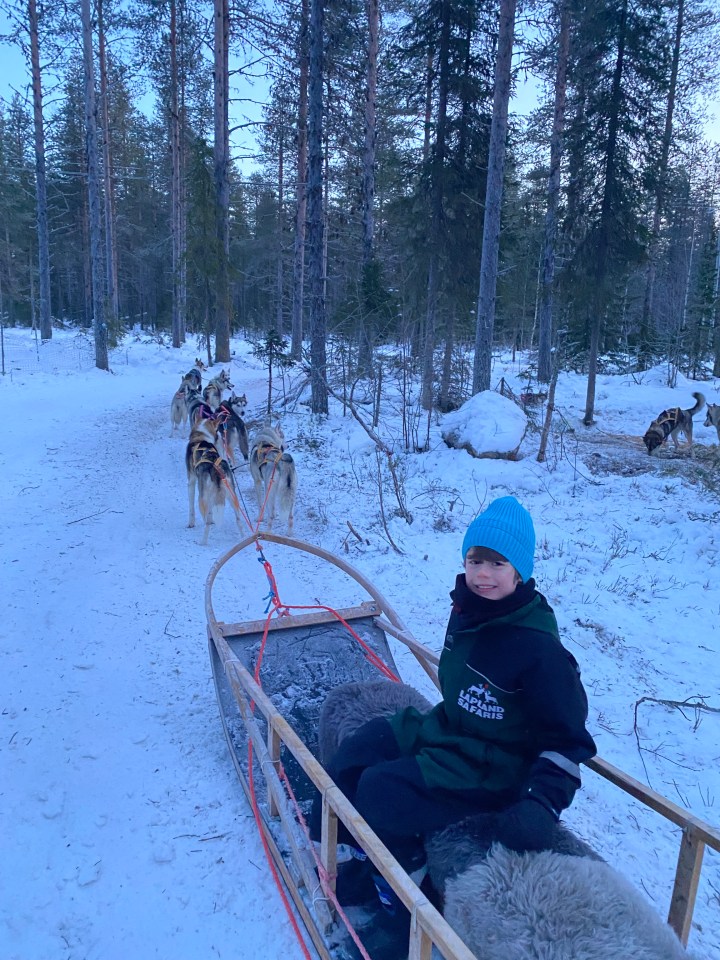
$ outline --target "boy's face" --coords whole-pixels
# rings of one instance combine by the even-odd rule
[[[485,555],[488,551],[483,551],[481,556],[477,556],[473,547],[468,553],[464,562],[466,582],[471,592],[481,597],[493,600],[500,600],[511,595],[515,590],[520,578],[513,566],[497,554],[491,559]]]

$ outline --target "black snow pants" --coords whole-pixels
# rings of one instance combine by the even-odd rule
[[[412,872],[425,861],[423,841],[425,835],[442,829],[469,816],[492,809],[487,791],[452,792],[427,787],[415,756],[401,756],[397,742],[389,722],[383,718],[376,718],[363,725],[353,734],[342,741],[335,756],[327,766],[327,772],[376,834],[406,870]],[[320,840],[322,801],[319,792],[315,797],[310,818],[310,833],[313,840]],[[338,842],[358,845],[344,826],[339,823]]]

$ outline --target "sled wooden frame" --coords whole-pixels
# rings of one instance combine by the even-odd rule
[[[412,636],[384,596],[356,569],[337,556],[313,544],[260,530],[244,539],[216,561],[208,575],[204,594],[209,644],[217,653],[265,777],[271,817],[281,817],[296,871],[289,870],[266,823],[260,825],[273,858],[321,960],[332,960],[323,937],[333,916],[317,885],[311,852],[293,834],[285,803],[285,792],[278,773],[281,744],[289,750],[324,798],[320,858],[330,878],[337,872],[337,820],[343,822],[410,912],[411,920],[408,960],[430,960],[434,943],[447,960],[474,960],[474,955],[414,883],[342,793],[234,653],[225,638],[263,630],[266,620],[237,623],[218,622],[213,608],[212,591],[216,577],[227,562],[246,548],[267,542],[309,553],[340,569],[364,589],[372,601],[338,611],[346,621],[371,615],[380,629],[408,647],[438,689],[437,668],[440,658]],[[682,829],[674,884],[667,921],[682,943],[687,945],[706,845],[720,853],[720,832],[598,756],[587,763],[587,767]],[[286,616],[270,620],[269,630],[325,623],[336,619],[331,612],[321,610],[313,613]],[[264,740],[250,707],[251,701],[267,722],[267,736]],[[244,790],[250,800],[249,785],[236,756],[230,750]],[[315,917],[306,902],[307,898],[315,905]],[[310,895],[304,899],[300,890],[304,885]]]

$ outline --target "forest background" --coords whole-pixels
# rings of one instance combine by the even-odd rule
[[[669,377],[720,374],[719,234],[720,146],[707,134],[718,96],[720,12],[707,0],[363,0],[302,0],[298,3],[215,0],[86,0],[58,5],[2,0],[5,47],[22,56],[27,78],[0,102],[0,316],[5,324],[33,324],[49,340],[54,323],[92,326],[99,368],[123,330],[138,323],[179,345],[193,333],[210,360],[228,361],[231,332],[254,336],[271,354],[305,361],[311,376],[313,411],[327,412],[327,389],[336,371],[373,375],[377,349],[387,342],[403,344],[425,408],[453,409],[471,394],[491,386],[492,352],[502,346],[538,349],[531,374],[545,384],[559,366],[588,373],[585,423],[593,420],[595,377],[609,362],[640,370],[667,359]],[[537,107],[525,117],[507,114],[513,90],[528,75],[537,89]]]

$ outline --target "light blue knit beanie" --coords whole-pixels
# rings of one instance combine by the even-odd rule
[[[492,501],[487,509],[473,520],[466,531],[462,546],[463,563],[471,547],[485,547],[495,551],[508,560],[517,571],[524,583],[532,576],[535,550],[535,533],[532,519],[528,511],[513,496],[505,496]]]

